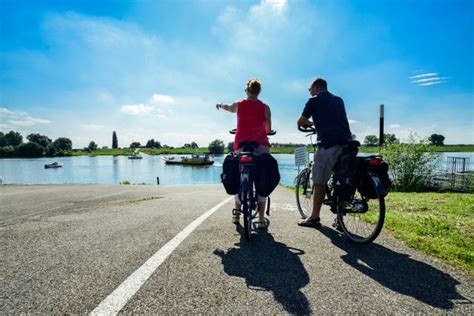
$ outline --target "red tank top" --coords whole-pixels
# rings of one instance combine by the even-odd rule
[[[271,147],[266,134],[265,121],[266,123],[265,112],[265,104],[259,100],[253,100],[243,99],[238,102],[237,115],[237,131],[235,136],[233,148],[237,150],[240,142],[245,141],[253,141],[263,146]]]

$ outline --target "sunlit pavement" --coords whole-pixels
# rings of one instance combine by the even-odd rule
[[[251,314],[362,313],[442,313],[473,314],[474,283],[472,278],[425,255],[408,248],[385,232],[371,245],[364,247],[354,246],[330,227],[334,216],[323,210],[323,227],[319,230],[297,227],[298,218],[293,191],[280,187],[272,195],[272,208],[269,231],[257,231],[250,242],[241,239],[240,227],[231,224],[232,201],[226,203],[189,234],[125,303],[121,311],[126,313],[207,314],[247,313]],[[166,244],[197,218],[228,198],[221,185],[179,186],[50,185],[46,186],[0,186],[0,313],[90,313]]]

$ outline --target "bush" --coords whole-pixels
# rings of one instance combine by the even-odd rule
[[[223,154],[224,152],[225,145],[223,141],[221,140],[216,139],[209,144],[208,149],[211,154]]]
[[[27,142],[29,143],[24,143],[20,145],[16,148],[16,152],[17,156],[22,157],[40,157],[44,155],[44,147],[43,147],[38,144],[34,142]]]
[[[386,145],[382,148],[381,153],[388,164],[390,168],[390,172],[394,182],[394,189],[405,192],[416,191],[424,191],[430,186],[437,167],[438,156],[427,142],[422,140],[417,141],[414,136],[410,136],[408,143],[396,144],[390,144]]]
[[[5,147],[0,147],[0,157],[12,157],[14,156],[15,148],[12,146],[3,146]]]

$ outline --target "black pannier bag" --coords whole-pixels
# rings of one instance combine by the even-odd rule
[[[383,198],[387,195],[390,190],[392,183],[388,173],[389,166],[386,162],[382,162],[377,165],[372,165],[369,163],[370,159],[374,159],[376,157],[369,157],[360,160],[358,168],[359,168],[361,176],[360,182],[357,188],[360,193],[364,196],[368,198],[373,199],[377,198],[377,193],[371,182],[369,172],[374,174],[378,177],[381,182],[384,192]]]
[[[339,196],[340,200],[344,201],[348,201],[354,195],[356,188],[358,179],[357,178],[357,163],[356,156],[358,151],[357,147],[343,146],[343,151],[339,157],[333,170],[333,181],[334,195]]]
[[[239,193],[240,181],[240,174],[238,156],[233,152],[228,154],[224,160],[223,165],[223,171],[221,175],[221,180],[225,189],[227,193],[233,195]]]
[[[255,183],[257,194],[264,197],[269,196],[277,186],[280,180],[280,175],[277,161],[272,155],[268,154],[262,154],[256,157],[255,179]]]

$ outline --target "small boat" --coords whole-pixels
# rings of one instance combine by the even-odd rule
[[[213,165],[214,161],[209,159],[209,155],[206,154],[202,155],[196,154],[192,154],[191,158],[182,156],[179,160],[174,157],[169,158],[165,159],[165,163],[169,165],[182,165],[201,166]]]
[[[139,150],[135,150],[129,157],[128,155],[128,159],[141,159],[144,157],[140,154]]]
[[[50,164],[45,164],[44,167],[45,169],[52,168],[58,168],[63,167],[63,164],[62,163],[54,162]]]

